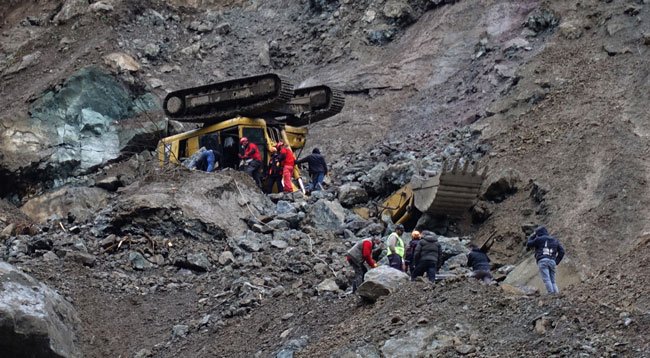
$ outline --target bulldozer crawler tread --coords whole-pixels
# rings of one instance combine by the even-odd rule
[[[256,76],[231,80],[218,83],[175,91],[168,94],[164,102],[163,107],[168,117],[181,122],[190,122],[208,124],[212,124],[239,116],[256,116],[271,111],[276,107],[289,101],[293,96],[293,85],[285,76],[274,74],[264,74]],[[207,96],[220,90],[230,88],[235,90],[238,86],[243,89],[269,78],[273,78],[276,83],[275,93],[263,95],[257,94],[241,99],[232,99],[216,103],[209,103],[194,109],[193,112],[178,114],[168,111],[168,102],[173,98],[182,98],[184,111],[187,105],[186,101],[188,97]]]

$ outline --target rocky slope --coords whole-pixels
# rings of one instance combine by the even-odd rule
[[[0,174],[2,258],[58,290],[80,314],[76,344],[84,356],[385,356],[517,356],[539,353],[560,356],[648,356],[648,310],[647,169],[650,18],[647,1],[380,1],[145,1],[40,0],[33,2],[6,1],[1,4],[0,87],[4,95],[0,100]],[[169,90],[262,71],[286,73],[302,86],[327,81],[344,89],[347,103],[342,114],[310,127],[310,146],[321,146],[331,163],[333,184],[327,192],[307,198],[268,198],[253,190],[250,179],[238,173],[206,174],[154,167],[150,150],[167,126],[155,103]],[[481,199],[467,219],[444,225],[445,235],[460,246],[449,251],[445,272],[459,276],[433,288],[419,281],[369,306],[344,293],[348,271],[342,255],[360,237],[385,233],[386,226],[375,216],[378,202],[419,172],[436,172],[444,160],[461,157],[477,161],[491,169]],[[537,283],[534,263],[522,247],[525,229],[542,222],[566,244],[568,254],[559,271],[563,295],[555,298],[530,296],[514,286]],[[458,261],[462,240],[495,240],[490,253],[507,285],[481,286],[461,278],[466,271]]]

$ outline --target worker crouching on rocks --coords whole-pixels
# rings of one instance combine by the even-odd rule
[[[364,280],[365,274],[368,270],[365,265],[366,264],[371,268],[377,267],[378,265],[373,256],[374,251],[381,248],[381,239],[377,237],[365,239],[358,242],[347,252],[346,259],[355,272],[354,278],[352,281],[352,291],[355,292]]]
[[[492,282],[493,277],[490,271],[490,260],[487,254],[481,250],[478,246],[474,244],[469,244],[470,251],[467,255],[467,266],[472,268],[474,278],[488,284]]]
[[[401,271],[405,271],[405,265],[403,259],[405,252],[405,248],[404,243],[401,237],[404,232],[404,228],[402,224],[395,225],[395,231],[389,235],[386,241],[386,245],[388,250],[387,258],[388,258],[390,267],[394,268]]]
[[[442,264],[442,250],[435,233],[428,231],[423,231],[421,240],[420,240],[415,249],[414,256],[414,260],[415,268],[412,277],[414,281],[417,277],[422,276],[426,272],[430,282],[435,283],[435,277],[440,265]]]

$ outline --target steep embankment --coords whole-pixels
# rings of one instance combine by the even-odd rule
[[[101,200],[82,205],[65,189],[30,205],[23,209],[44,220],[35,225],[3,201],[1,223],[20,225],[4,231],[2,257],[58,289],[73,302],[82,320],[78,343],[86,356],[126,355],[147,356],[290,356],[403,356],[402,347],[413,347],[412,354],[499,356],[531,354],[647,356],[648,299],[647,178],[650,8],[642,2],[444,1],[308,1],[230,2],[196,1],[98,2],[42,0],[30,3],[12,1],[1,3],[0,91],[1,146],[0,179],[16,185],[1,191],[16,203],[71,178],[80,186],[127,185],[117,192],[101,193]],[[78,147],[77,139],[48,118],[29,112],[47,96],[70,92],[66,80],[90,64],[101,68],[124,94],[117,97],[134,99],[148,91],[162,98],[168,90],[254,73],[273,71],[291,75],[298,84],[332,83],[345,89],[348,101],[342,114],[312,126],[309,143],[322,148],[330,161],[336,183],[361,181],[376,202],[416,171],[416,163],[438,168],[442,159],[467,155],[490,167],[490,179],[505,178],[518,189],[501,198],[480,200],[483,222],[462,221],[451,227],[480,241],[495,238],[491,254],[497,266],[521,263],[511,279],[520,283],[536,276],[534,262],[522,248],[525,224],[545,223],[566,245],[568,254],[559,271],[563,297],[532,298],[460,280],[431,288],[419,282],[369,307],[342,293],[347,272],[343,256],[348,246],[360,237],[382,234],[385,228],[378,218],[363,219],[338,205],[337,187],[306,200],[273,204],[250,187],[250,180],[234,173],[219,174],[218,179],[198,173],[156,170],[149,152],[114,165],[92,163],[89,176],[75,177],[78,171],[47,171],[57,162],[56,151]],[[62,104],[50,109],[83,129],[75,108],[81,103],[62,95]],[[120,65],[106,56],[116,52],[132,57]],[[101,143],[104,132],[89,124],[94,143]],[[380,163],[386,164],[381,172],[366,173]],[[69,209],[76,205],[85,211],[82,217]],[[359,206],[376,210],[372,200]],[[124,148],[115,158],[132,155]]]

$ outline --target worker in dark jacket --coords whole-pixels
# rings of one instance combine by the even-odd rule
[[[406,250],[405,256],[404,258],[405,264],[410,275],[413,275],[414,271],[414,257],[415,249],[421,238],[421,233],[415,229],[411,234],[411,240]]]
[[[273,191],[274,184],[276,186],[278,194],[279,193],[283,192],[282,175],[283,172],[282,159],[280,155],[275,147],[271,147],[270,150],[271,155],[267,175],[265,192],[271,194]]]
[[[553,294],[560,293],[555,279],[556,267],[561,261],[565,253],[564,249],[558,239],[550,235],[544,226],[539,226],[532,235],[530,235],[527,241],[527,247],[535,249],[535,254],[541,278],[545,285],[548,293]]]
[[[414,281],[417,277],[422,276],[426,272],[429,280],[433,283],[435,283],[435,276],[442,262],[442,250],[435,233],[428,231],[422,231],[422,238],[417,245],[415,249],[414,256],[415,269],[413,274],[411,277]]]
[[[492,276],[490,270],[490,260],[486,253],[481,250],[478,246],[474,244],[470,244],[470,251],[467,255],[467,266],[472,268],[473,272],[473,276],[478,280],[480,280],[486,283],[490,283],[492,280]]]
[[[346,259],[353,269],[355,273],[355,275],[351,285],[354,293],[363,282],[365,274],[368,270],[363,263],[367,263],[370,268],[374,268],[378,266],[377,262],[373,259],[373,253],[375,249],[380,247],[381,243],[381,238],[377,237],[365,239],[358,242],[347,252]]]
[[[324,158],[321,154],[319,148],[314,148],[311,154],[303,158],[296,161],[295,164],[308,163],[309,167],[308,171],[310,175],[311,180],[305,189],[310,192],[315,191],[322,189],[322,183],[324,179],[325,175],[327,175],[328,171],[327,165]]]

